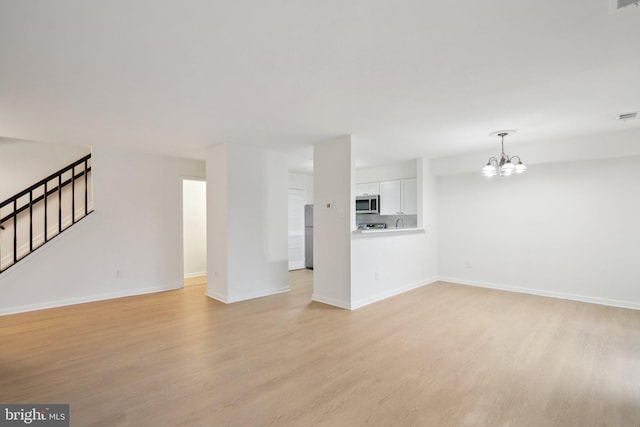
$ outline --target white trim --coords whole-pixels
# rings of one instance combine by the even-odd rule
[[[207,271],[202,271],[204,272],[186,273],[184,274],[184,278],[189,278],[194,277],[205,276],[207,275]]]
[[[204,295],[208,297],[223,303],[227,304],[229,303],[226,296],[223,296],[223,295],[216,292],[210,291],[206,291]]]
[[[291,291],[288,285],[274,291],[264,292],[257,292],[245,294],[240,295],[231,297],[227,296],[226,297],[221,294],[215,292],[209,291],[206,292],[205,295],[213,299],[217,300],[226,304],[230,304],[243,301],[270,296]]]
[[[192,181],[203,182],[207,185],[206,177],[199,176],[199,177],[187,175],[182,175],[179,177],[180,197],[179,222],[180,238],[180,245],[179,249],[180,253],[180,261],[181,269],[184,278],[193,277],[200,275],[206,275],[206,270],[203,274],[189,273],[185,273],[184,268],[185,263],[184,250],[184,241],[185,243],[184,234],[184,191],[185,181]],[[205,267],[208,260],[205,256]],[[206,250],[208,250],[208,241],[207,246]],[[205,192],[205,200],[206,198],[206,190]],[[206,199],[205,201],[205,207],[206,205]]]
[[[162,292],[181,289],[182,284],[176,285],[168,285],[161,287],[151,287],[107,293],[82,297],[71,298],[43,303],[0,309],[0,316],[39,310],[66,306],[113,299]]]
[[[350,303],[339,300],[329,297],[322,296],[314,293],[311,299],[314,301],[333,306],[344,309],[351,310],[351,306]]]
[[[295,264],[294,265],[290,264],[288,266],[288,272],[305,269],[306,268],[305,263],[306,265],[306,259],[304,258],[303,257],[302,261],[298,262]],[[304,249],[303,247],[303,251],[304,253]]]
[[[504,285],[478,281],[470,281],[463,279],[451,277],[444,277],[440,276],[438,280],[467,286],[471,286],[494,289],[512,292],[524,293],[528,294],[576,301],[616,307],[640,310],[640,302],[625,301],[598,297],[594,297],[568,293],[527,288]]]
[[[379,293],[370,297],[364,298],[351,304],[351,309],[354,310],[373,303],[384,299],[404,293],[415,289],[435,283],[439,279],[432,278],[405,286],[401,288],[391,290]]]

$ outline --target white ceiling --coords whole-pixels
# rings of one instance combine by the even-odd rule
[[[347,133],[357,136],[357,164],[367,166],[419,156],[443,157],[499,146],[487,133],[503,128],[518,128],[513,144],[640,128],[640,120],[619,122],[616,114],[640,110],[640,9],[632,6],[609,15],[609,0],[485,0],[439,1],[429,0],[217,1],[173,0],[47,1],[0,0],[0,137],[75,144],[126,146],[137,150],[200,158],[206,147],[221,143],[256,144],[294,153],[298,168],[310,158],[312,143]]]

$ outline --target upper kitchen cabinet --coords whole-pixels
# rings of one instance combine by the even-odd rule
[[[396,215],[400,213],[401,209],[401,187],[400,180],[395,180],[393,181],[385,181],[380,183],[380,215]]]
[[[366,183],[357,184],[355,188],[355,195],[357,196],[380,195],[380,182],[370,182]]]
[[[380,215],[413,215],[417,214],[417,185],[416,178],[380,182]]]
[[[406,161],[367,168],[360,168],[355,171],[355,196],[370,196],[379,195],[379,215],[417,215],[417,197],[418,187],[416,178],[417,174],[417,160]],[[379,217],[368,219],[380,221]]]
[[[417,215],[417,182],[416,178],[412,178],[408,179],[401,180],[401,212],[406,215]]]

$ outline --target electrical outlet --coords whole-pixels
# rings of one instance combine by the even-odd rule
[[[468,261],[465,261],[465,268],[469,269],[471,268],[471,264],[470,261],[466,260]]]
[[[379,280],[379,273],[377,272],[374,273],[374,278],[375,280]]]

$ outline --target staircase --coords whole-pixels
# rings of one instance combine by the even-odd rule
[[[93,201],[91,173],[91,153],[74,162],[6,200],[0,203],[0,274],[10,268],[93,212]]]

